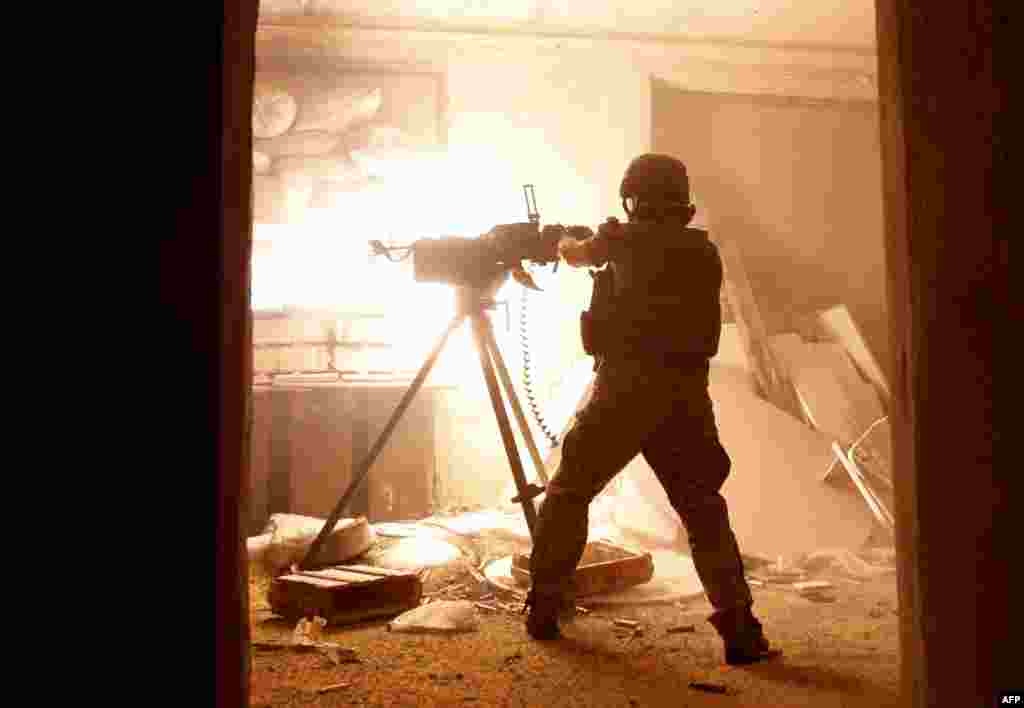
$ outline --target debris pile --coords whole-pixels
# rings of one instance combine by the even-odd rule
[[[433,602],[408,611],[391,621],[388,626],[390,631],[412,633],[453,633],[474,631],[478,629],[479,623],[474,604],[465,600],[448,601],[443,600]]]
[[[275,576],[301,561],[323,527],[326,520],[297,514],[279,513],[271,516],[262,534],[248,539],[247,545],[250,562],[261,564],[269,575]],[[326,564],[338,564],[346,562],[365,553],[375,543],[375,532],[365,517],[339,519],[318,553],[318,560]]]

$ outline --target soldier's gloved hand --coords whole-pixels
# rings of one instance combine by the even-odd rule
[[[606,239],[613,240],[625,238],[626,227],[614,217],[610,217],[598,227],[598,236]]]
[[[566,227],[565,231],[568,236],[577,240],[584,240],[594,236],[594,232],[590,227],[579,225],[575,225]]]
[[[558,244],[561,239],[565,237],[566,232],[566,228],[560,224],[555,224],[551,225],[545,225],[542,229],[540,235],[541,239],[543,256],[545,261],[555,261],[559,259]]]
[[[570,237],[564,237],[559,241],[558,246],[559,255],[572,267],[582,267],[589,264],[589,259],[586,241],[579,241]]]

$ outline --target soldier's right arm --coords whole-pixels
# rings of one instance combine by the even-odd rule
[[[610,260],[617,260],[621,255],[625,241],[625,227],[614,219],[609,219],[604,223],[600,225],[596,234],[585,241],[589,258],[594,266],[599,267],[604,265]]]

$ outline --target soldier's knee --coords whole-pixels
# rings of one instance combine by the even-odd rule
[[[707,460],[707,464],[711,479],[711,483],[708,488],[713,488],[716,492],[720,489],[728,477],[731,471],[731,459],[720,442],[716,439],[714,444],[708,446]]]
[[[585,448],[581,444],[581,435],[579,421],[565,435],[562,442],[562,466],[566,466],[579,465]]]
[[[716,537],[729,530],[728,508],[725,499],[717,492],[688,500],[677,509],[690,537],[691,542]]]
[[[552,509],[564,509],[571,510],[577,508],[586,509],[593,498],[592,490],[585,486],[572,484],[569,480],[560,480],[556,477],[545,486],[545,497],[542,506]]]
[[[571,506],[588,505],[600,490],[595,488],[595,472],[599,473],[603,463],[595,450],[586,448],[579,443],[578,437],[569,434],[564,441],[562,457],[558,471],[546,486],[545,504],[549,501],[557,505]]]

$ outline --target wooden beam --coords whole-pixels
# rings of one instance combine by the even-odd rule
[[[299,8],[261,12],[260,26],[339,27],[368,30],[450,34],[518,37],[569,40],[575,39],[608,42],[613,41],[659,45],[679,45],[708,48],[713,47],[718,51],[738,50],[750,53],[759,52],[800,52],[807,55],[837,53],[854,57],[875,57],[875,47],[868,45],[848,45],[824,43],[778,42],[719,37],[710,39],[677,32],[629,32],[610,27],[587,27],[553,22],[493,20],[479,22],[421,17],[354,17],[346,0],[317,0],[317,8]]]
[[[592,71],[595,60],[629,67],[641,81],[653,76],[672,81],[688,90],[732,94],[794,96],[830,100],[875,101],[877,97],[875,54],[866,48],[783,46],[608,33],[590,33],[554,28],[509,29],[417,23],[392,23],[354,22],[337,17],[299,16],[263,19],[257,38],[257,62],[270,59],[334,61],[355,64],[418,64],[426,71],[444,71],[453,64],[495,61],[534,64],[539,60],[580,61],[582,71]]]
[[[778,361],[770,345],[768,334],[746,273],[738,247],[731,239],[712,235],[721,255],[724,272],[723,290],[729,303],[734,320],[744,345],[750,366],[761,395],[781,409],[800,419],[804,418],[786,369]]]

